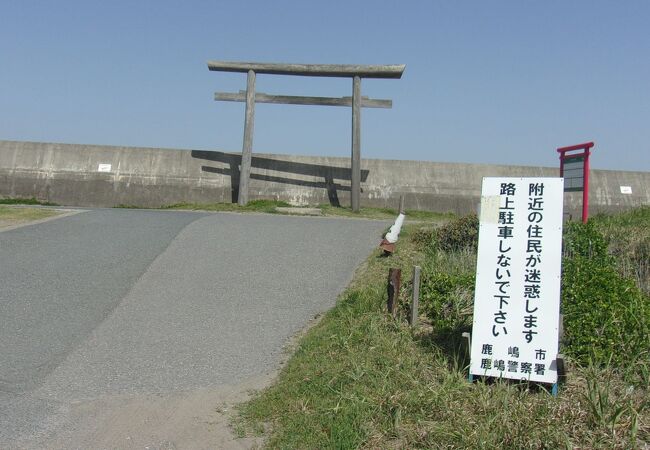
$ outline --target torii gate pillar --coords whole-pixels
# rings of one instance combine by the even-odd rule
[[[248,203],[249,191],[249,183],[251,167],[252,153],[252,144],[254,124],[255,96],[255,89],[256,75],[253,70],[249,70],[247,74],[246,102],[245,113],[244,133],[242,151],[242,155],[240,172],[239,189],[237,197],[239,206],[244,206]]]
[[[360,191],[361,169],[360,161],[361,161],[360,153],[361,135],[361,79],[359,76],[353,76],[353,82],[352,105],[352,131],[351,166],[351,207],[354,212],[360,211]]]

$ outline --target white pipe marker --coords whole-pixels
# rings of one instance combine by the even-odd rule
[[[397,218],[395,222],[391,227],[385,237],[386,241],[390,243],[396,243],[398,239],[406,214],[400,213]]]

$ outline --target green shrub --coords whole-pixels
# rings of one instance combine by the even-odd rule
[[[467,326],[471,323],[475,277],[475,263],[479,223],[476,215],[469,215],[449,222],[439,228],[420,230],[413,238],[418,245],[428,250],[426,263],[423,268],[420,295],[421,310],[428,318],[437,332],[446,332]]]
[[[471,214],[452,221],[437,229],[433,235],[433,240],[430,246],[433,249],[448,252],[467,250],[473,250],[477,249],[479,224],[478,218],[475,214]]]
[[[595,228],[591,221],[586,224],[570,223],[565,229],[565,256],[563,264],[562,303],[565,325],[565,351],[582,363],[586,363],[592,357],[601,362],[611,361],[614,366],[623,366],[639,360],[644,354],[647,359],[647,353],[650,346],[650,298],[641,291],[632,279],[624,277],[617,271],[614,259],[608,254],[606,241],[602,234]]]
[[[253,209],[265,209],[269,208],[273,209],[276,207],[290,207],[291,205],[285,201],[262,199],[258,199],[256,200],[252,200],[247,203],[246,207]]]
[[[597,223],[590,221],[586,224],[571,222],[564,227],[564,252],[562,286],[562,307],[565,328],[564,351],[579,362],[587,364],[591,357],[602,363],[611,360],[612,365],[620,367],[635,364],[643,358],[647,360],[650,347],[650,297],[641,290],[632,278],[624,276],[617,266],[623,255],[610,255],[611,247],[608,240],[600,231]],[[477,216],[468,216],[452,222],[436,230],[425,230],[414,236],[417,243],[428,248],[427,262],[423,268],[420,295],[421,311],[431,320],[435,332],[454,330],[470,325],[471,320],[474,290],[474,267],[478,228]]]
[[[593,219],[598,230],[602,232],[608,244],[608,251],[615,258],[617,267],[620,273],[635,280],[640,288],[646,295],[650,295],[650,207],[645,206],[614,215],[597,215]]]
[[[611,358],[613,364],[618,366],[635,361],[650,348],[648,333],[650,307],[648,298],[642,294],[633,281],[622,277],[613,266],[603,264],[596,260],[582,257],[576,257],[564,261],[562,303],[565,325],[565,343],[568,352],[581,362],[586,363],[591,355],[598,361],[605,362]]]
[[[453,273],[439,270],[425,269],[423,273],[420,293],[421,311],[428,317],[436,331],[445,331],[457,329],[471,324],[474,290],[474,275],[470,273]]]
[[[436,230],[433,228],[419,228],[412,232],[411,239],[415,244],[419,248],[425,248],[433,243]]]
[[[605,264],[613,262],[608,254],[607,243],[603,235],[597,230],[593,221],[589,221],[585,224],[578,222],[569,222],[565,225],[564,232],[564,255],[568,257],[579,257],[590,258],[598,260]]]

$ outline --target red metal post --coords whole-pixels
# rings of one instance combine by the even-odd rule
[[[590,147],[586,147],[584,152],[585,158],[583,168],[583,199],[582,218],[582,222],[586,223],[588,219],[589,185],[589,163]]]

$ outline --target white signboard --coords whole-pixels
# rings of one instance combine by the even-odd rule
[[[621,194],[632,194],[632,190],[631,186],[620,186],[620,190]]]
[[[110,164],[99,164],[98,167],[98,172],[110,172],[112,167],[112,165]]]
[[[470,373],[474,375],[520,379],[554,384],[557,380],[557,358],[558,348],[563,204],[563,178],[484,178],[482,190],[474,314],[472,337]]]

